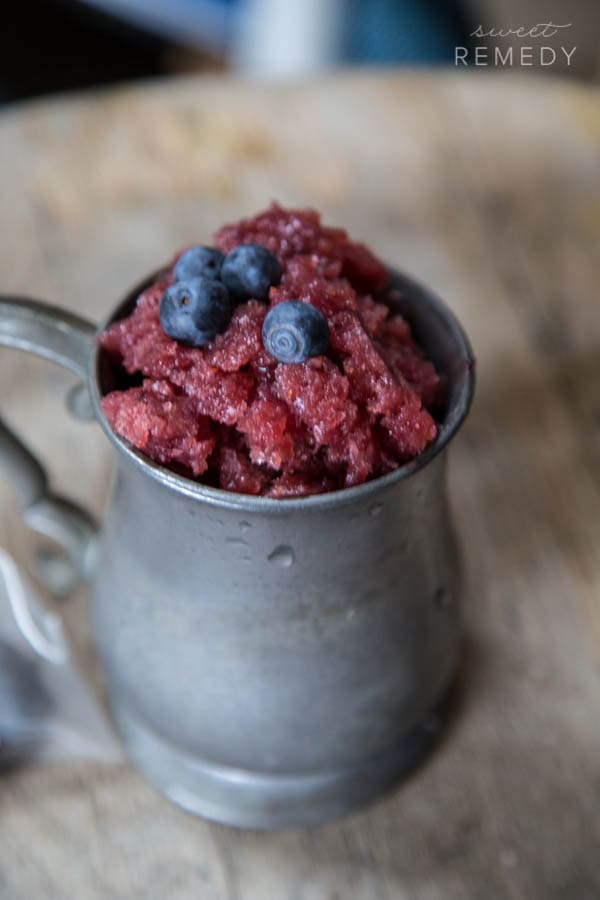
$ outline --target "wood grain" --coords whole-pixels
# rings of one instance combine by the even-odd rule
[[[463,603],[468,636],[460,707],[441,748],[399,792],[366,812],[321,830],[270,835],[235,831],[194,820],[157,797],[129,767],[71,764],[18,772],[0,783],[0,899],[127,898],[246,900],[488,900],[593,900],[600,896],[600,555],[597,542],[600,517],[600,264],[600,100],[597,90],[534,77],[347,74],[305,85],[246,85],[223,79],[180,80],[11,108],[0,115],[1,290],[42,296],[97,320],[142,275],[186,242],[208,238],[214,227],[277,199],[286,204],[315,205],[394,263],[428,282],[444,296],[465,324],[478,355],[478,394],[470,420],[453,447],[450,486],[468,574]],[[70,378],[41,362],[1,352],[2,411],[48,461],[57,487],[101,512],[111,466],[107,443],[95,427],[72,423],[60,404]],[[16,517],[10,485],[1,484],[0,542],[25,565],[33,541]],[[82,594],[65,608],[69,627],[86,669],[98,684]]]

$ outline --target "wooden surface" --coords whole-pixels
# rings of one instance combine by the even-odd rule
[[[96,319],[106,313],[129,285],[184,243],[207,238],[218,224],[261,207],[273,197],[286,204],[311,204],[444,295],[467,327],[479,360],[478,394],[470,420],[453,446],[450,469],[452,497],[465,556],[467,583],[463,600],[468,638],[459,708],[452,728],[436,754],[399,792],[366,812],[318,831],[269,834],[235,831],[194,820],[156,796],[127,765],[68,764],[19,772],[0,781],[0,899],[105,898],[256,900],[596,900],[600,895],[600,557],[597,540],[600,515],[600,264],[600,96],[594,91],[527,73],[523,76],[352,75],[299,87],[268,88],[214,80],[178,81],[6,110],[0,120],[1,289],[40,296]],[[72,423],[61,405],[70,377],[42,362],[1,352],[2,410],[50,464],[57,487],[101,510],[111,465],[109,446],[95,426]],[[0,542],[25,565],[33,541],[17,518],[10,486],[1,485]],[[66,606],[68,625],[87,670],[98,683],[82,596]]]

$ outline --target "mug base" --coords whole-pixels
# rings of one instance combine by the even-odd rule
[[[222,766],[189,756],[174,748],[152,732],[120,706],[112,709],[115,723],[125,743],[129,757],[140,772],[160,793],[183,809],[199,817],[234,827],[269,830],[318,826],[336,820],[374,801],[393,788],[410,770],[414,769],[436,742],[442,727],[441,705],[429,715],[390,752],[373,759],[361,766],[344,771],[315,774],[270,774]]]

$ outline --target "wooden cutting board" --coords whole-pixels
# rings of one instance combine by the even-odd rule
[[[453,446],[450,460],[451,492],[467,575],[463,601],[467,637],[459,700],[453,724],[439,749],[399,792],[364,813],[318,831],[274,834],[235,831],[195,820],[161,800],[127,765],[66,764],[15,773],[0,782],[0,896],[1,900],[128,898],[244,900],[496,900],[593,900],[600,897],[600,456],[600,95],[594,89],[533,75],[344,74],[300,85],[271,86],[201,78],[161,82],[7,108],[0,114],[0,290],[39,296],[98,320],[134,281],[189,241],[206,240],[220,223],[258,209],[275,197],[285,204],[313,205],[444,296],[466,326],[478,358],[478,391],[471,417]],[[48,462],[57,488],[88,504],[100,516],[111,470],[109,446],[96,426],[73,423],[63,408],[70,377],[40,361],[1,351],[2,412]],[[18,519],[10,484],[0,485],[0,542],[25,566],[34,542]],[[102,683],[91,651],[84,592],[63,607],[79,656],[95,685]]]

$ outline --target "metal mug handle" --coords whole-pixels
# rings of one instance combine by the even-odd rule
[[[25,522],[35,532],[53,539],[64,552],[64,556],[40,556],[39,571],[41,580],[52,593],[62,595],[69,593],[80,581],[89,579],[94,565],[97,526],[90,514],[66,498],[53,493],[44,467],[0,418],[0,476],[5,475],[15,487]],[[30,299],[0,296],[0,345],[27,351],[60,364],[75,373],[85,386],[96,330],[92,324],[66,311]],[[81,418],[89,418],[89,405],[82,401],[81,390],[79,386],[71,395],[70,409]]]

